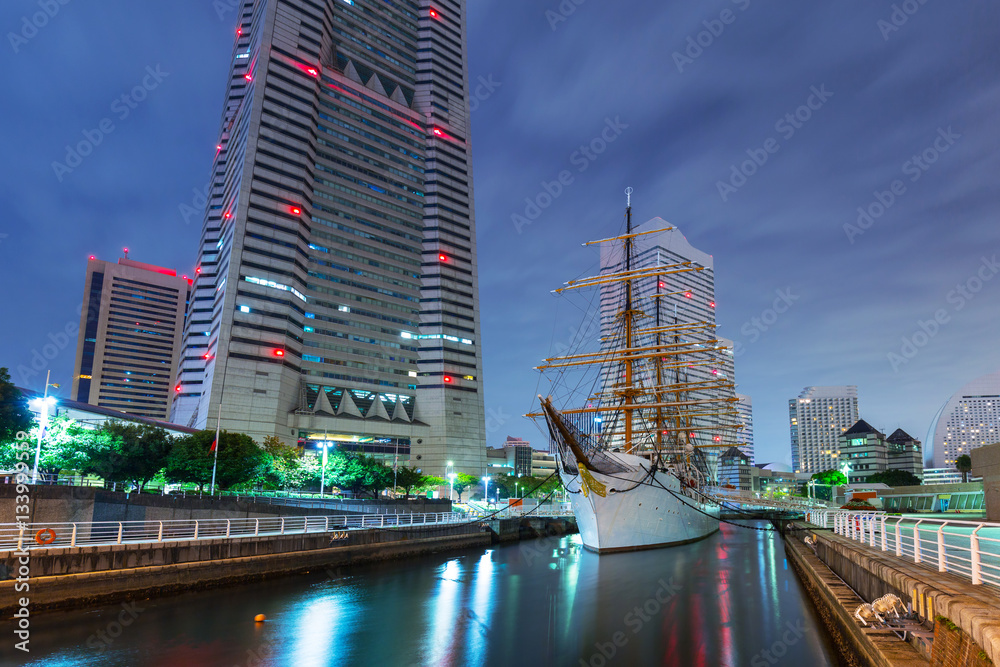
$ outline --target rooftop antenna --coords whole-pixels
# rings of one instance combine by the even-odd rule
[[[123,247],[124,257],[126,259],[128,259],[129,249],[130,248],[125,247],[124,249]]]

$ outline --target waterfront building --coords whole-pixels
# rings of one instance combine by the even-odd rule
[[[962,482],[962,473],[953,467],[951,468],[923,468],[922,482],[927,485],[936,484],[949,484]],[[981,481],[981,477],[976,477],[972,472],[968,476],[968,481]]]
[[[752,477],[751,468],[755,469],[752,460],[741,448],[731,447],[720,456],[719,465],[719,486],[726,487],[733,487],[739,490],[748,491],[752,489]]]
[[[838,447],[840,455],[839,465],[848,464],[848,483],[863,483],[874,474],[890,470],[900,470],[909,472],[919,478],[923,473],[920,443],[901,429],[896,429],[889,438],[862,419],[858,421],[840,436]]]
[[[184,355],[176,383],[172,420],[200,428],[222,427],[255,437],[276,436],[288,443],[336,442],[340,448],[385,456],[388,448],[428,474],[444,475],[450,460],[458,472],[483,473],[485,433],[470,139],[465,2],[442,0],[433,6],[412,0],[390,3],[235,0],[238,20],[199,250],[198,270],[184,334]]]
[[[739,450],[748,458],[750,465],[753,465],[755,461],[752,406],[752,400],[750,396],[738,393],[736,393],[736,398],[738,399],[737,408],[743,428],[740,432],[739,439],[744,443],[739,446]]]
[[[632,228],[635,235],[632,268],[636,270],[687,263],[700,270],[667,273],[658,280],[648,279],[633,281],[633,298],[645,304],[643,326],[650,328],[655,327],[657,315],[652,304],[659,303],[659,326],[668,327],[675,322],[702,322],[709,326],[708,333],[717,340],[714,347],[722,352],[720,362],[712,365],[694,364],[681,370],[667,370],[667,382],[709,383],[718,379],[734,383],[734,343],[719,336],[716,328],[716,301],[714,285],[714,256],[692,246],[680,230],[658,216]],[[612,340],[617,326],[616,314],[621,301],[622,283],[601,288],[601,331],[605,340]],[[700,449],[707,459],[708,478],[716,478],[719,458],[728,446],[745,446],[743,431],[737,431],[736,442],[724,442],[709,431],[699,431],[695,444],[709,447],[719,445],[719,449]],[[601,243],[601,273],[612,273],[624,270],[621,244]],[[735,402],[734,388],[723,389],[692,389],[685,397],[691,400],[702,400],[714,397],[720,392]],[[617,382],[617,366],[607,365],[602,372],[602,383],[607,389]],[[636,347],[655,344],[651,334],[645,334],[647,341],[639,334],[635,343]],[[647,425],[637,425],[636,432],[651,432]],[[614,430],[623,431],[623,425],[618,424]]]
[[[792,468],[795,472],[814,473],[839,468],[839,446],[840,436],[859,420],[857,386],[843,386],[805,387],[797,399],[789,399],[789,415],[792,461]]]
[[[933,453],[931,461],[933,468],[952,468],[960,455],[969,454],[976,448],[998,442],[1000,438],[1000,370],[973,380],[956,391],[936,414],[929,428],[926,440],[932,445]]]
[[[127,259],[128,250],[116,263],[90,257],[87,266],[71,394],[74,401],[160,421],[168,421],[173,391],[172,380],[178,370],[181,340],[191,281],[174,270]]]
[[[504,474],[516,476],[548,477],[555,472],[556,468],[555,456],[547,452],[536,450],[525,440],[508,436],[502,446],[498,448],[489,448],[486,452],[486,466],[490,474]]]

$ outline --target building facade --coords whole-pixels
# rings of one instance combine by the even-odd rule
[[[738,400],[737,408],[743,428],[740,432],[740,440],[744,443],[738,448],[749,461],[749,465],[754,465],[755,461],[753,426],[752,400],[750,396],[737,393],[736,396]]]
[[[914,439],[901,429],[897,429],[891,436],[887,437],[864,420],[859,420],[841,435],[838,450],[840,454],[840,468],[847,464],[848,483],[865,483],[872,475],[889,470],[901,470],[910,473],[919,478],[923,475],[921,445],[920,441]]]
[[[169,421],[173,389],[172,381],[178,370],[185,313],[188,303],[191,281],[174,270],[130,260],[125,256],[116,263],[89,258],[85,280],[83,304],[71,393],[71,398],[78,403],[102,407],[159,421]]]
[[[953,468],[958,457],[982,446],[997,443],[1000,439],[1000,371],[977,378],[959,389],[936,414],[930,426],[926,440],[932,444],[933,454],[931,468]]]
[[[550,453],[533,449],[528,441],[508,436],[502,447],[486,449],[486,466],[490,474],[503,474],[521,477],[526,476],[546,478],[556,471],[556,465],[555,456]]]
[[[429,474],[443,475],[450,459],[457,470],[478,475],[484,468],[485,441],[464,2],[458,0],[379,2],[371,0],[240,0],[230,69],[199,252],[199,269],[184,336],[184,358],[177,378],[172,420],[201,428],[221,427],[256,437],[276,436],[289,443],[331,441],[368,453],[404,450],[410,464]]]
[[[792,463],[794,472],[813,473],[839,468],[839,437],[859,420],[857,386],[829,386],[824,387],[806,387],[797,398],[789,400],[789,415]]]

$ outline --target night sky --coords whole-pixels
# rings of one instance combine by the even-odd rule
[[[510,434],[542,443],[542,435],[521,414],[531,409],[538,382],[532,367],[570,337],[580,318],[548,291],[597,267],[597,252],[579,244],[619,232],[626,186],[632,186],[636,221],[660,216],[679,227],[695,247],[714,255],[720,333],[738,342],[737,390],[753,397],[758,461],[790,461],[786,402],[808,385],[857,384],[862,417],[887,433],[899,426],[922,440],[934,413],[961,385],[1000,366],[996,312],[1000,297],[1000,228],[996,217],[1000,196],[1000,5],[962,0],[845,0],[834,4],[715,0],[711,2],[474,0],[469,3],[469,43],[486,403],[491,446]],[[16,383],[41,390],[48,366],[68,397],[76,342],[60,336],[68,324],[77,324],[87,256],[115,261],[124,245],[136,260],[193,271],[202,218],[199,199],[214,153],[236,17],[225,0],[69,2],[40,29],[24,28],[24,17],[41,12],[38,1],[6,0],[0,5],[3,160],[0,164],[0,269],[3,285],[0,366],[10,366]],[[83,141],[86,133],[101,142],[70,170],[65,146]],[[144,82],[149,93],[132,108],[119,98]],[[567,184],[551,201],[540,193],[564,171]],[[545,206],[533,211],[525,198]]]

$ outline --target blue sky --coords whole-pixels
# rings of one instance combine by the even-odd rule
[[[639,222],[659,215],[680,228],[695,246],[715,256],[719,332],[741,344],[736,381],[754,400],[758,461],[790,461],[786,403],[806,385],[857,384],[863,418],[888,432],[899,426],[922,439],[934,413],[961,384],[1000,367],[996,312],[1000,296],[1000,226],[996,222],[1000,191],[1000,7],[992,3],[847,0],[839,3],[766,3],[756,0],[664,3],[634,0],[581,3],[474,0],[469,6],[469,43],[483,339],[490,445],[510,434],[541,442],[541,433],[519,415],[530,409],[538,380],[531,367],[571,334],[573,323],[548,290],[596,267],[597,255],[579,244],[618,230],[627,185]],[[184,207],[197,208],[214,151],[235,16],[204,1],[67,3],[36,31],[24,27],[40,3],[10,0],[0,7],[0,81],[4,90],[0,203],[0,278],[4,279],[0,364],[11,367],[16,380],[40,388],[43,376],[21,372],[47,344],[54,377],[68,390],[75,346],[59,333],[77,320],[87,255],[113,259],[127,245],[135,259],[192,271],[201,218]],[[70,171],[53,167],[86,132],[101,142]],[[540,196],[565,170],[572,177],[552,201]],[[145,84],[145,99],[127,104],[120,96]],[[780,293],[793,296],[785,313],[770,312]],[[582,151],[604,132],[607,140],[599,154]],[[525,199],[547,204],[534,212]]]

